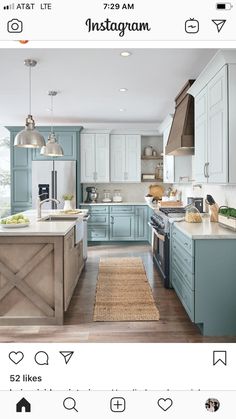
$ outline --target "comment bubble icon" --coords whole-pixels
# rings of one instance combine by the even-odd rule
[[[36,363],[41,366],[48,365],[49,365],[49,357],[47,353],[43,351],[40,351],[36,353],[34,358]]]

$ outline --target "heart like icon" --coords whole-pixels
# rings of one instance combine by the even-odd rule
[[[24,356],[24,355],[21,351],[15,352],[14,351],[9,353],[9,358],[13,363],[17,365],[18,364],[23,360]]]
[[[157,403],[160,408],[164,411],[167,411],[173,404],[173,403],[172,399],[168,398],[164,399],[165,398],[160,398]]]

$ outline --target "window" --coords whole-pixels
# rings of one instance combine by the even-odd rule
[[[10,214],[11,204],[11,195],[10,188],[11,184],[10,165],[10,135],[8,130],[0,126],[0,216],[1,218]]]

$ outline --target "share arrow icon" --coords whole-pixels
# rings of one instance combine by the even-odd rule
[[[65,361],[66,365],[68,364],[74,353],[74,351],[60,351],[60,353],[63,357]]]
[[[219,20],[215,19],[217,20],[212,20],[212,22],[216,25],[218,33],[220,33],[222,29],[226,22],[226,20]]]

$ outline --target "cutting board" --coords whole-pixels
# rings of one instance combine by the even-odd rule
[[[183,202],[181,201],[158,201],[158,205],[161,207],[183,207]]]
[[[154,198],[154,199],[158,200],[162,198],[164,191],[164,189],[159,185],[150,185],[149,188],[149,194],[153,196]]]

